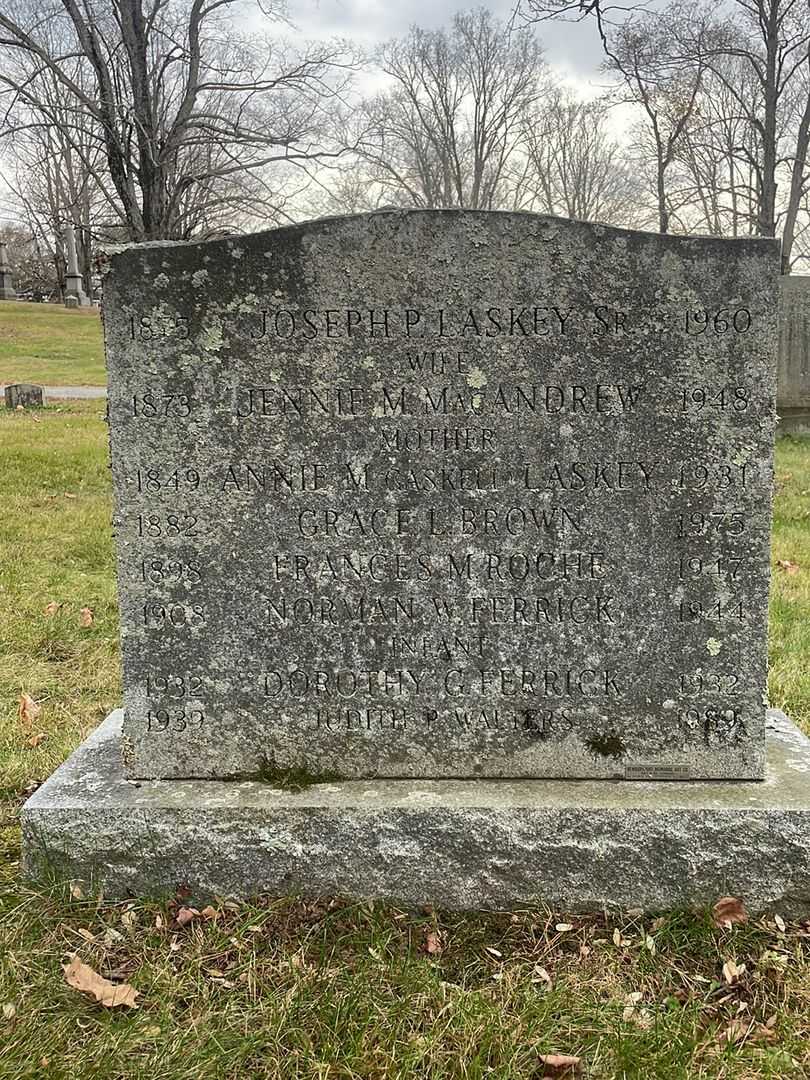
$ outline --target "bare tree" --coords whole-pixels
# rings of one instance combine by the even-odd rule
[[[524,161],[516,180],[515,204],[525,208],[586,220],[638,225],[639,186],[632,176],[626,162],[623,148],[609,132],[607,123],[608,103],[603,99],[584,101],[569,90],[557,87],[540,106],[525,117],[523,141]]]
[[[620,99],[638,106],[644,119],[635,127],[635,152],[644,164],[650,163],[659,232],[668,233],[674,206],[669,183],[672,166],[697,107],[706,68],[703,54],[709,29],[706,16],[694,6],[685,6],[678,0],[663,11],[634,13],[605,37],[607,65],[621,77]],[[693,47],[686,56],[682,39],[686,30]]]
[[[95,149],[102,149],[106,181],[126,237],[136,241],[187,236],[199,226],[199,205],[222,209],[226,199],[242,211],[255,205],[263,183],[261,172],[274,163],[306,162],[341,149],[328,146],[329,109],[337,104],[351,64],[339,46],[311,46],[295,54],[268,41],[239,35],[231,17],[237,0],[190,0],[172,7],[164,0],[53,0],[44,8],[35,0],[17,0],[12,14],[0,7],[0,99],[5,102],[4,130],[11,136],[33,124],[63,124],[42,89],[44,75],[58,83],[62,100],[71,114],[69,129],[75,144],[78,132],[88,133]],[[85,78],[75,78],[77,57]]]
[[[427,31],[414,26],[406,38],[387,43],[377,59],[382,70],[393,82],[393,88],[365,104],[364,116],[367,127],[361,150],[388,201],[416,206],[490,208],[502,202],[507,166],[520,141],[523,117],[542,92],[543,61],[541,48],[530,32],[513,33],[484,8],[455,15],[450,30]]]
[[[776,237],[781,224],[784,273],[790,270],[794,240],[801,223],[808,186],[808,151],[810,147],[810,11],[806,0],[731,0],[730,6],[719,6],[709,13],[699,8],[681,9],[668,41],[662,38],[643,65],[657,82],[661,56],[670,56],[698,89],[693,101],[690,92],[666,95],[687,113],[668,161],[666,141],[662,139],[661,161],[669,170],[678,157],[692,175],[693,193],[703,204],[697,216],[688,202],[678,208],[682,220],[701,218],[711,228],[718,228],[730,215],[717,196],[721,194],[732,202],[730,218],[734,230],[743,224],[737,212],[753,198],[755,234]],[[626,50],[614,48],[634,25],[666,26],[670,9],[641,11],[642,5],[623,6],[604,0],[523,0],[522,12],[527,22],[554,18],[595,20],[607,58],[621,71],[628,68]],[[723,100],[727,114],[708,125],[692,123],[701,112],[716,113],[717,100]]]

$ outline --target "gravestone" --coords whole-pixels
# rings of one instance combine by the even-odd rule
[[[11,409],[33,407],[42,407],[44,403],[44,394],[43,387],[35,384],[20,383],[8,385],[4,388],[4,396],[6,408]]]
[[[0,300],[12,300],[16,299],[16,292],[13,285],[13,280],[12,269],[8,259],[7,243],[0,241]]]
[[[123,645],[126,765],[132,777],[245,777],[287,767],[343,777],[761,777],[764,758],[766,636],[777,252],[772,242],[661,237],[518,214],[389,213],[332,221],[204,245],[138,248],[116,257],[104,284]]]
[[[191,896],[336,892],[458,907],[498,907],[538,901],[570,909],[705,903],[731,892],[757,911],[778,903],[781,912],[810,910],[810,742],[764,699],[779,250],[776,241],[659,236],[527,214],[435,211],[384,213],[311,222],[258,235],[195,244],[143,245],[114,256],[103,288],[125,703],[23,807],[24,862],[29,874],[88,879],[112,896],[189,890]]]
[[[65,287],[65,307],[77,307],[92,306],[92,302],[85,292],[83,286],[83,280],[79,270],[74,229],[70,224],[65,229],[66,272]]]
[[[778,434],[793,434],[810,433],[810,277],[790,274],[780,278],[779,346],[778,355],[777,388]]]

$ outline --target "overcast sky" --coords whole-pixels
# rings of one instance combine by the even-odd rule
[[[474,1],[467,3],[462,0],[288,0],[289,15],[295,25],[306,38],[342,36],[349,37],[367,46],[405,33],[413,23],[428,29],[448,24],[456,11],[478,6]],[[552,22],[539,25],[535,31],[546,49],[546,58],[564,77],[594,91],[606,82],[605,76],[598,73],[603,54],[594,24],[587,21],[581,24]],[[509,20],[514,9],[514,0],[491,0],[486,6],[504,21]]]

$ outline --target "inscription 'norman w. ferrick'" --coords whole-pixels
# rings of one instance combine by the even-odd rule
[[[256,235],[194,244],[136,247],[114,256],[105,285],[105,323],[126,715],[123,746],[131,777],[249,777],[289,768],[342,777],[760,777],[763,771],[766,615],[778,248],[775,241],[658,236],[527,214],[416,210],[327,219]]]

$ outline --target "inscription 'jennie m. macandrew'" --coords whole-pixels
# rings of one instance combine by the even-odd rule
[[[126,768],[132,777],[248,777],[296,767],[315,777],[760,777],[763,769],[766,605],[774,401],[774,349],[778,252],[775,241],[659,236],[526,214],[416,210],[321,220],[252,236],[192,244],[136,247],[115,256],[105,284],[105,324],[123,650]]]

